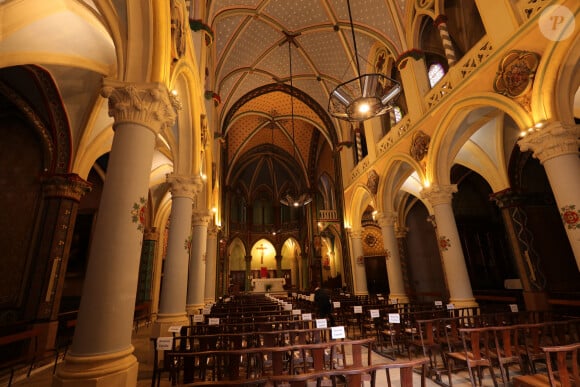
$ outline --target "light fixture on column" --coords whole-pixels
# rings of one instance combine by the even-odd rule
[[[295,126],[293,96],[294,92],[293,83],[292,60],[292,52],[291,47],[294,42],[295,35],[285,32],[288,41],[289,61],[290,98],[291,104],[291,118],[292,140],[293,157],[296,161],[296,148],[297,146],[295,142]],[[281,204],[291,207],[298,207],[305,206],[312,202],[312,197],[307,193],[298,193],[286,192],[280,200]]]
[[[330,95],[328,107],[328,111],[333,117],[344,120],[351,121],[363,121],[386,113],[393,108],[393,103],[402,90],[400,83],[382,74],[377,73],[365,74],[361,75],[353,22],[349,0],[347,0],[349,18],[354,50],[354,55],[356,60],[357,76],[356,78],[340,84],[334,89]]]

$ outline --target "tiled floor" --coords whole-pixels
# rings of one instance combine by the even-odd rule
[[[141,327],[134,335],[133,340],[133,344],[135,348],[135,354],[139,362],[138,387],[145,387],[151,385],[153,354],[153,350],[149,339],[150,335],[150,327]],[[50,387],[52,384],[52,363],[45,366],[36,368],[30,377],[26,378],[24,370],[16,375],[12,385],[15,387]],[[467,372],[460,372],[453,375],[453,386],[462,387],[470,386],[469,376]],[[372,359],[373,364],[384,362],[390,362],[391,360],[373,352]],[[387,385],[385,372],[381,372],[378,376],[377,383],[377,387],[382,387]],[[397,371],[391,371],[391,377],[394,387],[398,385],[399,376]],[[492,386],[493,384],[487,371],[483,382],[484,386]],[[421,382],[417,373],[414,377],[414,385],[419,386]],[[431,387],[439,385],[428,378],[426,386]],[[172,384],[166,379],[161,382],[161,387],[168,387]],[[448,381],[447,375],[443,375],[442,382],[446,385]],[[8,382],[0,379],[0,386],[5,386]]]

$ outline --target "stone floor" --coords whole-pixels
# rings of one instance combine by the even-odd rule
[[[153,365],[153,349],[150,340],[151,327],[142,327],[134,333],[132,342],[135,348],[135,355],[139,362],[138,387],[142,387],[151,386],[151,381]],[[22,370],[16,373],[12,386],[17,387],[50,387],[52,384],[52,379],[53,363],[46,363],[45,365],[36,367],[32,372],[31,377],[26,377],[26,370]],[[470,386],[469,376],[467,372],[459,372],[453,375],[453,385],[459,387]],[[392,360],[373,352],[372,359],[373,363],[389,362]],[[447,385],[448,379],[446,374],[442,379],[443,384],[437,383],[430,379],[427,380],[426,387],[432,387],[440,385]],[[387,385],[385,372],[378,375],[377,383],[377,387],[382,387]],[[398,386],[399,374],[395,371],[391,371],[391,378],[393,382],[393,386]],[[484,386],[492,386],[493,384],[487,371],[483,383]],[[172,385],[168,380],[164,378],[161,383],[161,387],[168,387]],[[414,385],[419,386],[421,382],[417,373],[414,377]],[[0,379],[0,386],[7,386],[7,379]],[[512,372],[512,374],[517,374],[517,372]],[[370,385],[367,381],[366,386]]]

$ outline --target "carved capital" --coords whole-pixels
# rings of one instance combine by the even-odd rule
[[[522,152],[529,151],[533,151],[533,156],[539,160],[542,164],[546,161],[552,158],[568,154],[578,154],[578,148],[580,144],[579,138],[580,134],[580,126],[576,125],[567,125],[561,122],[553,122],[537,130],[531,131],[524,137],[517,142]]]
[[[197,194],[201,191],[203,184],[201,178],[198,176],[187,176],[172,174],[167,174],[166,177],[167,181],[169,184],[172,197],[185,197],[190,199],[195,200]]]
[[[192,225],[195,226],[207,226],[209,222],[210,218],[208,212],[198,211],[194,211],[192,214]]]
[[[114,128],[123,123],[135,123],[143,126],[151,130],[154,134],[158,134],[165,126],[172,126],[175,121],[176,114],[171,102],[167,88],[165,85],[159,83],[137,84],[130,84],[112,80],[105,80],[101,93],[103,97],[108,98],[109,116],[114,117],[115,121]]]
[[[443,186],[435,185],[423,189],[420,193],[422,198],[426,200],[433,206],[441,204],[450,204],[452,200],[453,193],[457,192],[457,187],[455,184]]]
[[[348,236],[352,239],[361,239],[362,237],[362,230],[355,230],[351,229],[347,231]]]
[[[43,177],[43,188],[45,197],[67,198],[79,202],[82,197],[87,193],[91,191],[92,187],[90,183],[87,182],[75,174],[58,174],[54,175]]]
[[[500,209],[518,206],[522,204],[523,200],[523,196],[512,189],[509,188],[492,194],[491,193],[490,197],[496,204]]]
[[[375,217],[375,218],[377,222],[381,228],[387,228],[391,227],[395,224],[396,220],[396,217],[394,213],[389,211],[390,212],[378,212]]]

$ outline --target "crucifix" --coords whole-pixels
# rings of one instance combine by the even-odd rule
[[[264,251],[268,249],[266,246],[265,248],[263,244],[261,244],[260,247],[256,247],[257,250],[261,250],[261,264],[265,263],[263,262],[264,258]]]

